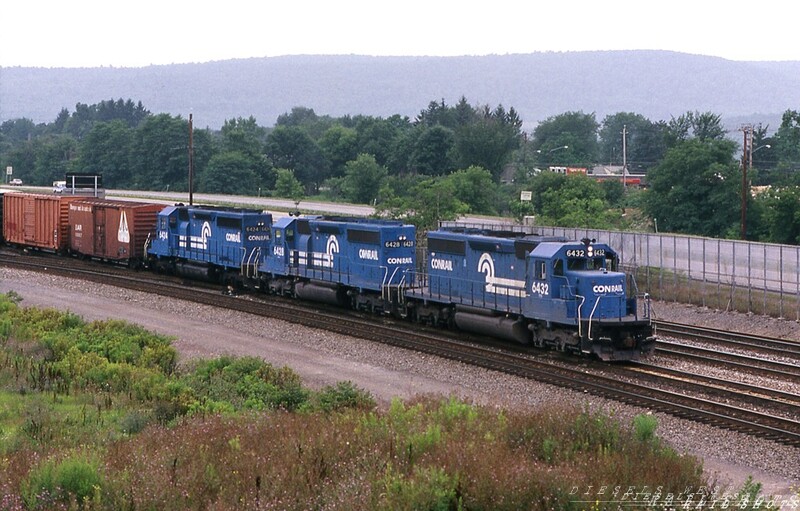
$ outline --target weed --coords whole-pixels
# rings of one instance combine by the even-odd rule
[[[657,419],[653,415],[638,414],[633,419],[634,435],[637,440],[647,443],[653,442],[656,440],[655,433],[658,423]]]
[[[103,479],[99,471],[99,462],[96,456],[85,452],[77,452],[59,461],[51,459],[32,469],[28,478],[24,481],[21,492],[26,505],[31,509],[46,509],[54,502],[68,502],[74,498],[80,505],[93,498],[97,498],[98,489],[103,488]]]

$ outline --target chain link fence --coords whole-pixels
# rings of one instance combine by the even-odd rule
[[[456,222],[442,222],[442,226],[453,226],[509,230],[533,234],[561,236],[577,240],[587,238],[606,243],[617,250],[622,266],[635,277],[639,292],[648,292],[654,299],[694,304],[720,310],[730,310],[800,320],[800,247],[794,246],[668,234],[646,233],[495,223]]]

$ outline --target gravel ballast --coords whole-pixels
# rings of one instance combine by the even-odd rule
[[[183,359],[223,355],[254,355],[278,366],[287,365],[300,374],[306,384],[316,388],[348,379],[384,403],[394,397],[405,398],[420,394],[454,396],[476,403],[506,408],[533,407],[546,403],[577,402],[585,406],[610,411],[628,425],[634,416],[649,411],[548,385],[341,335],[288,323],[86,282],[0,267],[0,292],[16,291],[23,299],[22,305],[48,307],[69,310],[89,320],[113,318],[122,319],[175,338],[175,345]],[[680,419],[654,411],[658,421],[657,435],[679,452],[690,453],[703,459],[706,470],[715,475],[719,484],[739,487],[750,475],[765,486],[762,494],[788,497],[800,487],[800,449]],[[800,326],[796,322],[714,311],[679,304],[655,303],[655,308],[660,319],[794,339],[800,339]]]

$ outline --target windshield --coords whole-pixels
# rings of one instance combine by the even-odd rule
[[[567,268],[571,271],[595,271],[605,269],[605,257],[595,257],[593,258],[569,258],[567,261]]]

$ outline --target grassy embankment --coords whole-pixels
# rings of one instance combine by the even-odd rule
[[[170,340],[125,323],[114,321],[86,323],[74,314],[20,307],[12,294],[0,297],[0,510],[35,509],[145,510],[190,509],[495,509],[604,509],[609,500],[649,499],[658,503],[689,488],[712,487],[696,458],[675,453],[655,437],[656,419],[644,414],[627,426],[604,413],[567,406],[519,412],[473,406],[454,399],[423,398],[379,408],[371,396],[346,381],[317,392],[305,388],[296,373],[252,358],[199,360],[179,365]],[[761,488],[750,483],[743,494],[755,496]],[[638,495],[623,494],[632,486]]]

